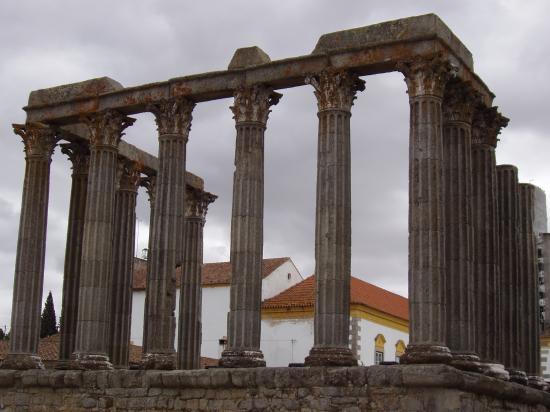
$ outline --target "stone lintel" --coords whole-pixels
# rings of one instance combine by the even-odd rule
[[[143,169],[143,173],[147,175],[156,174],[158,167],[158,158],[155,156],[123,140],[121,140],[119,144],[119,154],[126,159],[139,163]],[[63,138],[67,140],[89,140],[89,130],[83,123],[76,123],[75,124],[67,125],[61,127],[63,134]],[[186,173],[186,184],[194,189],[204,190],[204,182],[202,178],[188,171]]]
[[[252,46],[250,47],[240,48],[236,50],[229,64],[228,68],[229,70],[242,69],[265,64],[270,63],[271,61],[270,57],[260,48],[256,46]]]
[[[481,93],[485,105],[490,106],[494,95],[473,71],[470,53],[436,15],[428,15],[409,18],[353,30],[322,36],[314,54],[261,63],[265,60],[256,49],[255,57],[250,60],[254,65],[242,69],[211,72],[170,79],[166,81],[117,90],[92,96],[70,94],[62,100],[32,99],[27,107],[27,121],[60,124],[76,123],[80,115],[108,109],[116,109],[127,115],[146,111],[146,104],[177,96],[185,96],[197,103],[212,100],[232,97],[236,88],[267,84],[276,90],[304,85],[304,77],[328,68],[352,71],[359,76],[395,71],[399,62],[424,56],[428,57],[440,53],[458,67],[458,78],[471,83],[474,89]],[[341,34],[342,44],[336,46],[336,40]],[[400,32],[399,27],[408,29]],[[383,36],[385,30],[388,34]]]
[[[108,77],[101,77],[80,82],[32,91],[29,96],[28,105],[33,106],[52,104],[80,98],[96,97],[109,92],[120,90],[124,88],[120,83]]]

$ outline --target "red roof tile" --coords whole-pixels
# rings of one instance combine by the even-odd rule
[[[361,304],[408,321],[409,319],[408,299],[352,276],[350,285],[351,291],[350,304]],[[301,282],[273,297],[265,300],[262,304],[262,309],[306,308],[314,306],[315,286],[315,280],[314,276],[310,276]]]
[[[225,285],[229,285],[231,281],[231,266],[230,262],[218,262],[216,263],[209,263],[203,264],[202,275],[202,286]],[[133,290],[144,290],[146,285],[147,265],[147,261],[139,258],[134,258]],[[270,274],[281,265],[290,259],[288,256],[279,258],[263,259],[262,274],[264,278]],[[176,287],[180,288],[181,270],[179,266],[176,271]]]

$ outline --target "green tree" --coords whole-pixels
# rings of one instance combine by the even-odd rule
[[[41,317],[41,326],[40,337],[43,338],[58,333],[54,304],[52,295],[50,291],[46,299],[43,311]]]
[[[6,339],[6,335],[3,329],[1,327],[0,330],[0,340],[4,340]]]

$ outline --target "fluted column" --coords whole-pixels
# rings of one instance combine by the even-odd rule
[[[56,140],[52,129],[42,124],[29,124],[23,125],[13,124],[14,132],[23,138],[26,162],[16,256],[12,306],[9,351],[1,366],[5,369],[25,369],[44,368],[41,359],[37,356],[40,328],[46,233],[48,209],[49,185],[51,156],[55,147]]]
[[[179,312],[177,356],[177,369],[200,369],[200,359],[202,332],[201,312],[202,292],[203,236],[203,231],[208,205],[215,200],[216,196],[200,190],[188,188],[186,200],[184,254],[181,274]]]
[[[176,275],[176,266],[181,264],[183,253],[185,195],[186,146],[191,125],[194,103],[184,98],[174,98],[149,106],[148,110],[155,115],[159,136],[159,167],[157,175],[155,207],[151,237],[151,247],[148,254],[147,308],[146,327],[147,351],[144,356],[143,365],[146,369],[173,369],[176,365],[176,355],[174,347],[175,333]]]
[[[156,184],[156,175],[151,175],[141,179],[141,186],[145,187],[147,192],[150,208],[149,230],[147,254],[147,264],[146,287],[146,291],[144,305],[144,314],[142,344],[142,355],[147,354],[147,315],[149,311],[148,307],[149,303],[147,291],[150,287],[149,260],[151,249],[154,215]]]
[[[357,92],[365,89],[365,83],[357,76],[347,72],[325,71],[317,75],[307,78],[306,83],[312,84],[317,100],[319,124],[318,135],[317,182],[315,240],[315,253],[316,265],[315,269],[316,295],[314,319],[314,344],[305,360],[306,365],[315,366],[354,366],[358,363],[349,346],[350,291],[351,269],[351,165],[350,126],[351,108]]]
[[[475,351],[474,319],[475,313],[474,301],[473,267],[472,187],[471,148],[471,129],[474,106],[477,102],[475,92],[464,83],[455,81],[447,84],[442,105],[443,115],[443,161],[445,194],[444,198],[445,220],[445,282],[444,303],[446,307],[446,336],[445,341],[452,353],[452,365],[461,369],[473,371],[480,371],[479,357]]]
[[[473,271],[474,293],[475,335],[476,351],[479,355],[484,367],[485,374],[507,380],[510,376],[504,369],[502,358],[501,332],[502,328],[501,310],[503,303],[501,295],[501,276],[499,260],[500,241],[498,227],[497,176],[496,167],[495,150],[497,143],[497,137],[501,129],[507,125],[508,120],[498,113],[496,107],[491,108],[479,107],[474,114],[472,129],[472,201],[474,240]]]
[[[115,198],[115,215],[113,241],[113,269],[110,287],[110,337],[109,356],[114,367],[121,368],[128,368],[131,325],[132,293],[133,267],[135,238],[136,206],[137,191],[140,180],[140,174],[139,165],[134,162],[119,159],[119,183]]]
[[[112,241],[114,217],[115,186],[116,182],[118,147],[124,129],[136,121],[115,111],[110,110],[91,115],[85,118],[90,131],[90,160],[82,250],[77,329],[74,357],[78,366],[87,369],[108,369],[112,368],[108,355],[109,319],[109,288],[112,271]]]
[[[534,230],[535,204],[535,186],[528,184],[519,184],[519,206],[518,210],[519,222],[519,241],[518,245],[519,253],[518,289],[519,297],[519,309],[521,316],[518,333],[522,342],[521,346],[523,350],[520,354],[520,364],[528,376],[529,384],[535,387],[544,388],[546,384],[540,375],[540,314],[538,302],[538,271],[536,237]]]
[[[60,326],[60,343],[59,354],[60,364],[69,361],[74,350],[77,325],[77,313],[79,293],[83,236],[87,191],[89,160],[90,156],[88,146],[82,143],[61,144],[61,151],[68,156],[72,163],[72,178],[65,257],[61,319]]]
[[[438,363],[450,361],[451,355],[446,343],[446,312],[444,296],[445,288],[445,183],[443,173],[443,162],[442,99],[445,86],[450,76],[451,68],[449,63],[437,57],[431,59],[420,59],[399,65],[398,69],[403,72],[408,89],[410,109],[409,188],[409,275],[410,343],[400,360],[405,363]]]
[[[230,299],[230,311],[228,315],[228,348],[221,354],[220,367],[245,367],[266,366],[260,347],[261,325],[261,298],[263,243],[264,161],[264,134],[271,106],[277,103],[281,95],[264,86],[256,86],[252,88],[241,88],[235,91],[234,104],[231,108],[236,124],[235,169],[233,183],[233,195],[231,229],[231,246],[230,257],[232,268]]]
[[[501,306],[502,326],[501,336],[502,360],[510,374],[510,380],[523,384],[527,383],[526,373],[522,368],[521,359],[523,348],[519,333],[524,314],[520,312],[519,297],[519,252],[518,248],[519,236],[519,220],[518,209],[519,205],[518,184],[518,172],[516,166],[506,165],[498,165],[497,170],[498,203],[501,283],[501,296],[502,302]]]

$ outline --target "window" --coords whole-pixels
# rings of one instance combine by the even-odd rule
[[[291,280],[291,273],[288,273],[287,275],[287,279],[290,280]]]
[[[400,358],[403,354],[405,352],[406,346],[403,340],[398,340],[395,346],[395,362],[400,363]]]
[[[384,346],[386,342],[386,340],[382,334],[378,334],[375,338],[375,350],[374,363],[377,365],[384,361]]]

